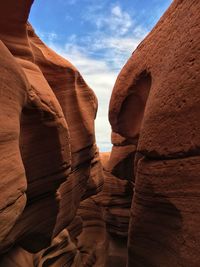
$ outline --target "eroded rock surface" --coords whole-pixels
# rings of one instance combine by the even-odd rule
[[[199,30],[200,12],[200,1],[175,0],[171,6],[153,30],[134,52],[119,75],[111,98],[109,115],[112,128],[112,152],[99,154],[98,149],[95,143],[94,122],[97,110],[97,99],[76,68],[49,48],[40,40],[27,20],[33,0],[8,1],[0,1],[0,68],[1,72],[0,83],[0,175],[0,267],[62,267],[126,267],[147,267],[152,266],[173,267],[199,267],[200,236],[199,232],[200,212],[200,185],[199,178],[200,158],[199,154],[200,82],[200,34]]]
[[[2,255],[0,264],[3,266],[11,264],[18,266],[26,261],[28,266],[32,266],[30,262],[34,259],[33,266],[59,266],[63,264],[67,266],[92,266],[100,260],[99,251],[104,250],[107,236],[102,236],[105,231],[104,219],[101,224],[102,234],[96,242],[98,249],[94,248],[92,254],[84,260],[81,255],[84,250],[84,244],[79,248],[77,238],[87,232],[87,208],[83,209],[80,216],[78,216],[78,208],[84,207],[84,200],[99,192],[103,183],[103,174],[95,141],[94,128],[94,121],[97,109],[97,101],[93,91],[89,88],[76,68],[43,44],[27,21],[32,1],[10,1],[0,2],[0,36],[2,41],[0,45],[0,59],[1,77],[0,81],[1,103],[0,156],[1,168],[0,227],[0,251]],[[98,227],[100,221],[93,218],[93,212],[90,217],[95,221],[90,229]],[[97,219],[101,218],[100,212]],[[89,261],[92,257],[92,265]],[[24,261],[20,261],[24,256]]]
[[[115,133],[113,133],[112,136],[113,148],[111,153],[101,153],[101,159],[104,171],[104,183],[102,191],[97,195],[92,198],[102,207],[104,222],[105,220],[108,236],[109,246],[106,264],[105,267],[113,266],[117,266],[121,267],[126,266],[127,256],[127,244],[129,224],[130,215],[130,211],[132,199],[134,185],[133,162],[133,158],[131,162],[130,159],[135,151],[135,146],[131,145],[127,145],[123,138]],[[118,164],[121,168],[115,168]],[[126,164],[129,162],[130,164]]]
[[[171,6],[153,30],[134,52],[121,72],[117,80],[110,102],[110,120],[113,130],[134,144],[138,141],[135,159],[135,189],[132,203],[128,245],[128,266],[167,266],[185,266],[198,267],[200,260],[199,252],[200,246],[200,237],[198,229],[200,218],[199,205],[200,195],[199,162],[200,130],[199,126],[200,112],[200,77],[199,73],[200,63],[200,34],[199,30],[200,12],[200,1],[175,0]]]

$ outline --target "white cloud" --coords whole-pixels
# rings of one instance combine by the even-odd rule
[[[53,42],[57,40],[58,36],[55,32],[46,32],[38,31],[37,29],[37,34],[44,40],[48,43],[49,43]]]
[[[113,86],[117,76],[117,72],[112,70],[104,60],[97,60],[92,58],[87,55],[87,53],[83,54],[79,49],[79,47],[71,47],[67,46],[64,48],[51,44],[51,48],[58,52],[62,56],[67,59],[75,65],[81,73],[87,83],[94,91],[98,99],[99,106],[96,120],[95,124],[96,132],[96,136],[97,142],[101,150],[105,148],[105,144],[109,151],[111,147],[110,140],[110,136],[111,132],[110,127],[108,120],[108,107],[111,94]]]
[[[116,4],[112,7],[111,8],[107,14],[103,13],[98,13],[102,6],[93,6],[92,10],[90,7],[89,13],[88,13],[82,18],[86,21],[90,21],[90,22],[95,24],[98,30],[107,29],[107,31],[109,31],[118,35],[125,35],[130,29],[133,25],[133,20],[128,12],[122,10],[120,6]]]
[[[145,29],[139,25],[136,24],[130,14],[126,11],[122,10],[120,6],[116,4],[111,6],[110,9],[103,12],[99,12],[103,7],[104,1],[100,4],[91,5],[87,14],[84,15],[84,21],[93,25],[96,25],[96,29],[84,36],[76,36],[75,34],[68,37],[64,45],[59,44],[56,41],[56,35],[46,35],[44,39],[50,47],[70,61],[76,66],[89,86],[93,89],[98,98],[99,106],[96,122],[96,139],[101,151],[110,150],[111,146],[110,141],[110,126],[108,120],[108,110],[109,102],[112,90],[118,74],[121,69],[134,50],[147,33]]]
[[[131,17],[127,12],[123,12],[120,7],[120,6],[115,5],[111,10],[111,16],[108,22],[111,23],[111,29],[115,31],[120,31],[117,33],[120,33],[122,35],[128,32],[130,28],[133,24],[133,21]]]
[[[94,4],[89,10],[88,13],[84,15],[83,20],[88,23],[92,25],[96,25],[96,30],[89,34],[83,38],[79,38],[79,43],[82,47],[86,48],[86,52],[93,56],[99,55],[104,58],[106,62],[119,71],[129,57],[133,51],[144,37],[148,33],[146,29],[136,23],[131,15],[127,11],[122,9],[118,4],[110,6],[110,9],[104,9],[100,11],[101,6],[97,5],[97,8]],[[73,44],[77,44],[77,42],[73,42]]]

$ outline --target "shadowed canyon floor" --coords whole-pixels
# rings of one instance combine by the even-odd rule
[[[96,144],[94,126],[98,105],[96,96],[75,67],[44,44],[36,34],[28,21],[28,18],[33,0],[8,1],[0,1],[0,126],[0,267],[168,267],[200,267],[200,152],[200,25],[200,1],[175,0],[154,28],[133,53],[118,76],[111,97],[109,111],[109,118],[112,128],[112,152],[100,153]]]

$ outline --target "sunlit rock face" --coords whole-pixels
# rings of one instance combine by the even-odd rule
[[[1,236],[0,244],[0,248],[2,252],[6,250],[16,242],[22,242],[25,247],[32,251],[36,251],[49,243],[53,233],[59,208],[56,193],[60,183],[67,178],[70,172],[70,160],[69,133],[67,124],[60,106],[52,91],[37,65],[34,62],[34,58],[30,48],[26,32],[26,22],[31,4],[31,1],[22,1],[18,2],[10,1],[0,3],[1,16],[0,21],[0,36],[2,41],[1,54],[2,59],[0,62],[2,70],[1,81],[2,106],[1,115],[1,121],[4,126],[1,129],[1,144],[3,148],[3,152],[0,160],[3,165],[1,169],[3,179],[1,179],[3,196],[1,203],[3,205],[1,211],[1,233],[6,233]],[[40,238],[41,242],[37,242]]]
[[[199,178],[200,160],[199,152],[200,142],[200,93],[199,89],[200,83],[200,33],[199,29],[200,13],[200,1],[175,0],[153,30],[134,52],[120,73],[113,91],[110,104],[110,121],[114,132],[118,133],[132,144],[137,145],[134,163],[135,182],[134,193],[131,210],[131,217],[128,240],[128,266],[163,266],[185,266],[198,267],[200,260],[199,252],[200,246],[200,232],[198,231],[200,219],[200,182]],[[132,169],[133,162],[129,168]]]
[[[175,0],[171,6],[153,30],[134,52],[119,75],[111,97],[109,116],[112,127],[112,151],[100,155],[95,143],[94,122],[97,110],[97,99],[76,68],[49,48],[40,40],[27,20],[33,0],[8,1],[0,1],[0,108],[0,175],[0,267],[116,267],[147,267],[152,266],[173,267],[199,267],[200,235],[199,231],[200,213],[200,184],[199,179],[200,159],[199,155],[200,139],[200,90],[200,34],[199,30],[200,12],[200,1]]]
[[[57,220],[58,225],[58,230],[55,229],[56,234],[61,230],[63,226],[59,226],[61,222],[66,224],[65,219],[69,223],[71,219],[69,216],[71,213],[73,217],[76,209],[74,211],[74,204],[77,209],[81,200],[83,200],[100,191],[103,181],[102,170],[95,141],[94,128],[94,121],[97,110],[97,100],[92,90],[87,85],[80,74],[74,66],[46,46],[36,35],[30,25],[27,25],[29,40],[34,56],[36,62],[52,89],[59,102],[69,129],[70,143],[69,141],[71,156],[71,173],[69,179],[60,187],[59,192],[61,195],[61,204],[60,214]],[[76,196],[76,200],[72,202],[70,198],[74,195]],[[66,190],[72,192],[69,194],[65,194]],[[68,216],[62,214],[64,210]]]
[[[17,1],[9,0],[0,2],[0,35],[1,41],[0,66],[1,70],[0,85],[0,96],[1,108],[0,119],[1,123],[0,132],[0,171],[1,175],[0,188],[0,255],[0,266],[61,266],[60,264],[67,266],[94,266],[101,261],[100,256],[106,248],[106,240],[105,225],[101,212],[101,207],[97,207],[90,197],[101,190],[103,182],[103,174],[95,141],[94,128],[94,121],[97,109],[97,101],[93,91],[89,88],[76,68],[43,44],[27,21],[30,9],[33,1]],[[94,232],[97,228],[96,247],[92,246],[91,237],[84,244],[85,236],[89,236],[88,229]],[[86,255],[82,256],[89,247],[93,248]],[[93,225],[88,224],[93,219]]]

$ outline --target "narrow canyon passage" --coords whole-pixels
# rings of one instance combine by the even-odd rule
[[[1,72],[0,85],[0,267],[189,267],[198,267],[200,263],[200,234],[198,230],[200,223],[200,186],[199,177],[200,159],[199,155],[200,137],[200,93],[199,89],[200,83],[200,33],[199,29],[200,13],[200,1],[175,0],[153,29],[132,54],[117,77],[110,100],[108,116],[112,130],[111,137],[112,149],[101,153],[96,143],[95,121],[98,110],[98,100],[94,92],[88,85],[77,68],[46,45],[38,36],[28,20],[33,0],[8,0],[0,3],[0,68]],[[120,10],[115,8],[114,15],[121,15]]]

